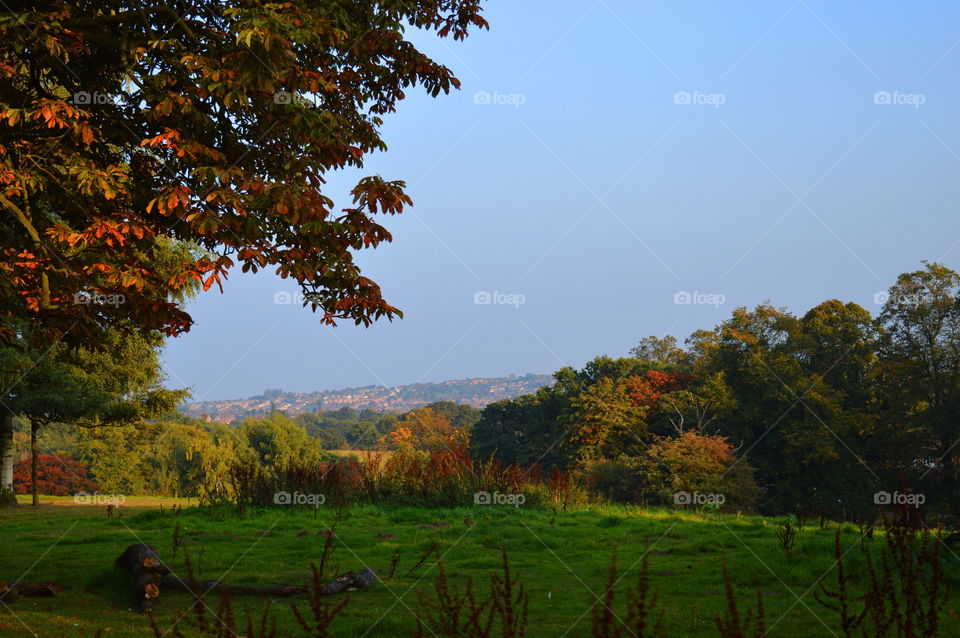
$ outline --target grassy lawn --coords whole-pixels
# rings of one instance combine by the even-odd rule
[[[595,507],[555,515],[551,510],[490,506],[446,510],[397,507],[355,506],[339,514],[329,506],[313,510],[280,508],[252,513],[242,520],[187,508],[176,518],[169,510],[175,499],[131,498],[109,519],[103,506],[74,506],[72,500],[44,497],[42,507],[1,511],[0,581],[56,581],[67,588],[54,599],[22,599],[0,610],[0,636],[91,636],[101,628],[106,636],[141,637],[151,635],[147,622],[134,608],[129,578],[112,570],[114,559],[129,543],[150,542],[172,567],[183,568],[183,550],[173,559],[172,540],[177,523],[201,579],[221,578],[233,584],[300,583],[309,573],[307,562],[319,560],[326,537],[316,533],[336,525],[338,539],[334,559],[340,572],[368,565],[385,577],[395,552],[401,552],[396,576],[370,590],[353,593],[349,606],[333,625],[337,636],[409,636],[416,619],[417,591],[430,591],[437,571],[431,559],[414,569],[435,540],[451,580],[460,583],[470,576],[481,591],[486,591],[489,574],[499,569],[503,547],[530,595],[530,636],[590,636],[590,607],[604,590],[611,553],[617,551],[622,578],[617,591],[635,583],[639,558],[649,545],[651,580],[662,601],[670,636],[717,636],[712,616],[725,608],[721,567],[727,563],[743,610],[753,604],[756,589],[763,591],[769,636],[840,636],[836,618],[813,600],[814,585],[823,577],[833,586],[833,525],[822,531],[815,523],[800,531],[792,559],[785,556],[775,539],[776,520],[618,507]],[[162,628],[174,623],[188,607],[188,595],[164,591],[154,613]],[[844,527],[843,542],[851,566],[862,567],[856,528]],[[956,596],[950,600],[942,636],[960,636],[959,602]],[[258,612],[267,601],[254,597],[237,597],[235,613]],[[960,582],[960,565],[953,559],[946,563],[947,579],[954,592]],[[281,628],[293,626],[286,600],[279,600],[277,615]],[[207,602],[215,609],[218,596],[211,595]],[[450,526],[431,526],[439,520]]]

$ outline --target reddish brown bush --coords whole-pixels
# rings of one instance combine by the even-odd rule
[[[472,459],[465,444],[459,444],[445,450],[385,453],[368,451],[361,460],[351,457],[320,462],[294,460],[272,468],[256,464],[238,463],[231,466],[229,477],[236,504],[243,510],[247,505],[270,506],[274,504],[274,495],[281,491],[324,494],[328,504],[340,506],[358,502],[384,502],[449,507],[474,505],[474,495],[480,492],[511,494],[524,494],[526,504],[564,507],[579,496],[564,475],[558,472],[546,479],[539,469],[504,464],[497,460],[479,461]]]
[[[62,496],[74,494],[81,491],[90,492],[95,492],[98,487],[97,483],[90,479],[87,466],[65,455],[41,454],[38,458],[38,475],[39,493],[45,495]],[[14,466],[14,491],[19,494],[27,494],[31,492],[31,457],[17,462]]]

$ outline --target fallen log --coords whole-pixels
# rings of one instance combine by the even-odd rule
[[[22,597],[55,597],[59,591],[63,591],[64,586],[57,583],[34,583],[26,582],[9,585],[4,582],[0,582],[0,602],[15,602]]]
[[[308,587],[300,585],[272,584],[255,586],[247,585],[231,585],[219,580],[191,580],[178,576],[162,562],[151,545],[140,543],[128,547],[115,562],[115,567],[126,570],[135,577],[135,592],[139,601],[141,612],[150,613],[154,602],[158,597],[160,588],[180,590],[202,595],[212,591],[220,593],[277,596],[291,596],[308,592]],[[375,572],[368,566],[358,573],[349,571],[340,576],[335,581],[319,586],[318,595],[333,595],[341,592],[372,587],[377,579]]]
[[[202,594],[212,591],[219,593],[225,592],[232,594],[271,595],[282,596],[289,596],[307,592],[307,587],[284,584],[277,584],[257,586],[235,585],[229,585],[219,580],[197,580],[191,581],[169,573],[160,580],[160,586],[167,589],[174,589]]]
[[[361,572],[357,573],[349,571],[338,577],[336,581],[321,586],[319,592],[322,595],[330,595],[345,591],[351,591],[357,589],[365,589],[371,587],[376,583],[377,577],[374,571],[366,566]]]
[[[125,570],[134,576],[134,585],[135,593],[138,599],[141,612],[150,612],[154,601],[159,597],[159,587],[161,579],[172,573],[171,569],[162,562],[152,546],[145,543],[138,543],[128,547],[115,561],[115,568]]]

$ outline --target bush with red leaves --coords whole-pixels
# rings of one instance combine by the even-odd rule
[[[61,496],[74,494],[81,491],[96,492],[98,484],[88,478],[89,474],[88,467],[66,455],[42,454],[38,458],[38,474],[39,494]],[[28,457],[14,464],[14,489],[17,494],[26,494],[31,493],[31,459]]]

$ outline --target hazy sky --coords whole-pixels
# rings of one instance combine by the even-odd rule
[[[455,71],[464,84],[461,92],[432,99],[413,91],[382,131],[390,151],[370,157],[365,171],[334,176],[329,191],[338,202],[362,173],[406,180],[416,207],[385,221],[395,240],[357,259],[406,318],[365,329],[346,324],[330,329],[298,304],[275,303],[297,287],[268,273],[230,277],[223,295],[211,290],[193,302],[194,329],[169,343],[165,357],[170,386],[191,386],[195,400],[246,397],[269,387],[297,391],[552,371],[564,365],[579,366],[600,353],[622,357],[643,335],[671,333],[682,339],[695,329],[715,326],[736,307],[770,301],[800,314],[826,298],[856,301],[876,313],[875,295],[926,258],[960,269],[960,85],[960,4],[812,0],[743,2],[603,0],[497,0],[486,4],[491,31],[476,32],[462,44],[416,34],[416,43]]]

